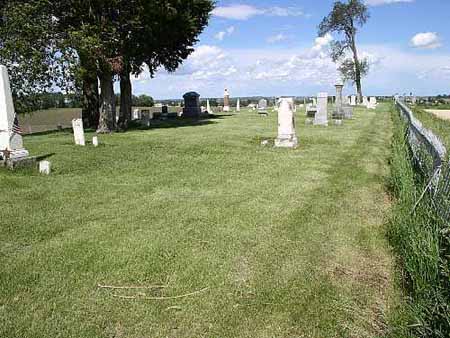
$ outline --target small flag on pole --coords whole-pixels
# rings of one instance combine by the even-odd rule
[[[19,125],[19,120],[18,122],[17,114],[14,119],[13,125],[12,128],[12,132],[16,134],[22,135],[22,130]]]

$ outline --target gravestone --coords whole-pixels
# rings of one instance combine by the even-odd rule
[[[335,111],[336,114],[340,114],[342,111],[343,101],[342,94],[344,85],[341,83],[339,83],[335,85],[336,91]]]
[[[140,110],[136,108],[136,109],[133,110],[133,114],[132,118],[133,120],[137,120],[141,119],[141,117]]]
[[[240,112],[240,100],[238,97],[236,107],[236,112]]]
[[[275,142],[275,147],[282,147],[293,148],[297,147],[298,143],[298,139],[296,135],[295,126],[295,121],[294,114],[292,110],[289,98],[281,98],[279,107],[278,112],[278,136]]]
[[[370,97],[369,102],[367,106],[368,109],[376,109],[377,105],[377,101],[375,97]]]
[[[197,118],[200,116],[201,112],[200,103],[199,99],[200,95],[198,93],[194,92],[188,92],[183,96],[184,100],[183,117],[193,118]]]
[[[367,96],[363,96],[363,100],[362,105],[367,107],[369,101],[368,100]]]
[[[315,115],[314,124],[315,125],[319,125],[328,126],[328,93],[323,92],[318,94],[317,99],[318,104],[317,105],[317,111]]]
[[[167,105],[163,105],[162,108],[162,115],[168,115],[169,109],[168,111],[168,107]]]
[[[96,137],[95,135],[92,139],[92,143],[94,147],[98,147],[99,143],[97,135]]]
[[[356,106],[357,104],[356,105],[357,100],[355,99],[357,99],[355,95],[352,95],[350,101],[350,105],[352,106]]]
[[[16,115],[10,86],[8,73],[6,67],[2,65],[0,68],[0,158],[5,159],[18,159],[25,158],[29,155],[28,151],[24,149],[22,137],[17,116]]]
[[[267,100],[265,99],[261,99],[258,103],[258,114],[267,116],[268,115],[267,106]]]
[[[151,123],[150,121],[151,119],[151,115],[150,110],[143,110],[141,113],[141,121],[144,126],[149,127],[150,127]],[[161,113],[157,113],[161,116],[162,118],[162,114]]]
[[[39,172],[42,174],[46,175],[50,175],[51,171],[51,163],[48,161],[40,161],[39,164]]]
[[[72,121],[72,125],[74,134],[74,138],[75,142],[76,145],[85,146],[85,137],[84,132],[83,123],[82,119],[73,119]]]
[[[227,89],[225,89],[224,96],[224,101],[223,112],[229,112],[230,110],[230,95]]]
[[[206,110],[208,114],[212,114],[212,112],[209,99],[207,101],[207,105]]]

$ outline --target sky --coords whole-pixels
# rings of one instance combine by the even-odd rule
[[[334,0],[218,0],[208,26],[200,36],[193,53],[176,72],[170,74],[161,69],[152,80],[146,71],[137,78],[133,78],[134,93],[150,95],[157,99],[181,98],[187,91],[196,91],[203,97],[222,97],[226,87],[234,97],[251,96],[310,96],[322,92],[335,93],[334,85],[339,78],[336,66],[329,57],[328,48],[330,42],[340,37],[333,34],[321,38],[317,36],[317,27],[324,17],[332,10]],[[369,8],[371,19],[358,31],[357,42],[359,55],[368,59],[371,67],[369,75],[363,79],[363,91],[365,95],[388,95],[410,93],[425,95],[450,94],[450,0],[365,0]],[[344,91],[349,95],[356,91],[350,82]]]

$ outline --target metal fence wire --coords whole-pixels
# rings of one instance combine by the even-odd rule
[[[436,213],[444,222],[448,224],[450,220],[450,175],[449,164],[447,158],[447,149],[439,138],[432,132],[424,127],[420,121],[416,118],[411,110],[400,98],[396,98],[395,101],[396,106],[405,122],[407,126],[407,139],[413,158],[413,164],[417,173],[427,185],[424,193],[430,193],[432,206]]]

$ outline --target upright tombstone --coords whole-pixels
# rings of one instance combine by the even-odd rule
[[[318,94],[317,99],[317,111],[315,115],[314,124],[315,125],[319,125],[328,126],[328,93],[323,92]]]
[[[20,159],[29,156],[28,151],[24,149],[22,140],[21,131],[15,111],[9,80],[7,69],[3,64],[0,68],[0,159]]]
[[[84,132],[83,123],[82,119],[73,119],[72,121],[72,125],[74,134],[74,138],[75,142],[76,145],[85,146],[85,137]]]
[[[363,96],[363,100],[362,105],[367,107],[369,101],[368,100],[367,96]]]
[[[230,95],[227,88],[226,90],[225,88],[224,97],[224,102],[223,111],[225,112],[229,112],[230,110]]]
[[[367,106],[368,109],[376,109],[377,105],[377,101],[375,97],[370,97],[369,102]]]
[[[275,142],[275,147],[279,147],[294,148],[298,146],[298,139],[296,135],[295,126],[295,120],[293,111],[291,107],[290,100],[289,98],[281,98],[278,111],[278,136]]]
[[[335,85],[336,91],[335,112],[333,113],[337,115],[342,115],[343,99],[342,94],[344,85],[342,83],[338,83]]]
[[[267,106],[267,100],[265,99],[261,99],[258,103],[258,114],[263,115],[268,115]]]
[[[132,118],[133,120],[137,120],[141,119],[141,113],[140,109],[137,108],[133,110],[133,114]]]
[[[238,97],[236,107],[236,112],[240,112],[240,100]]]
[[[169,113],[169,110],[167,105],[163,105],[161,109],[162,115],[166,115],[166,117]]]
[[[350,99],[350,105],[352,106],[356,106],[357,104],[357,97],[354,95],[352,95]]]
[[[207,102],[206,111],[208,114],[212,114],[212,112],[209,99],[207,99]]]
[[[47,161],[40,161],[39,164],[39,172],[42,174],[46,175],[50,175],[51,171],[51,162]]]
[[[184,102],[183,117],[196,118],[200,117],[201,111],[199,98],[200,96],[198,93],[194,92],[188,92],[182,97],[184,98]]]

